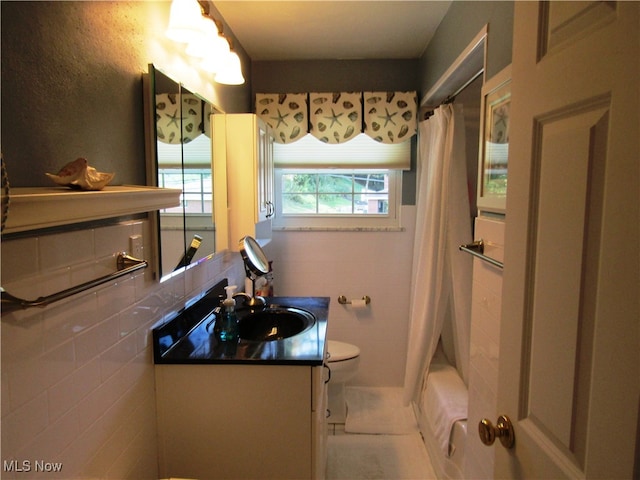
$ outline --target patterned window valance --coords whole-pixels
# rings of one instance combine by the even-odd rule
[[[202,134],[204,129],[203,120],[203,101],[196,96],[191,94],[162,93],[156,95],[157,133],[158,140],[164,143],[173,144],[188,143]],[[182,100],[182,109],[178,103],[180,96]],[[180,127],[182,124],[182,136],[180,133]]]
[[[292,143],[308,133],[308,126],[307,113],[308,109],[306,92],[301,94],[256,94],[256,114],[271,127],[275,134],[275,141],[279,143]]]
[[[364,133],[377,141],[384,143],[398,143],[403,142],[412,137],[417,132],[417,97],[416,92],[364,92],[364,122],[365,126]]]
[[[388,144],[405,142],[417,132],[417,95],[415,91],[409,92],[350,92],[283,94],[256,94],[256,113],[274,130],[276,143],[293,143],[308,133],[326,143],[335,144],[347,142],[362,132],[379,142]]]
[[[348,92],[344,93],[309,93],[310,113],[310,134],[325,143],[335,144],[343,143],[352,139],[362,131],[362,94],[358,92]]]

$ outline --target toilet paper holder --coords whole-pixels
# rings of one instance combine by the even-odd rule
[[[340,295],[338,298],[338,303],[345,305],[352,304],[352,301],[347,299],[345,295]],[[367,295],[366,295],[362,297],[362,299],[366,305],[370,304],[371,300],[371,298]]]

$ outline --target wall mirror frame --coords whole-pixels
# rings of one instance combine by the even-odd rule
[[[506,213],[510,117],[511,93],[511,64],[486,81],[482,89],[481,112],[481,142],[479,156],[477,196],[477,202],[479,210],[497,213]]]
[[[161,282],[212,256],[216,251],[216,238],[213,167],[213,137],[211,116],[222,111],[175,79],[150,64],[148,73],[143,75],[145,118],[147,184],[152,186],[182,189],[179,206],[161,210],[150,217],[154,236],[154,270]]]

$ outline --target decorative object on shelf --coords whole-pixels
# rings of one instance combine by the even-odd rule
[[[257,93],[256,96],[256,112],[263,121],[268,124],[274,133],[274,140],[278,143],[285,144],[294,142],[306,135],[308,131],[308,117],[307,112],[308,102],[306,93],[268,94]]]
[[[1,223],[0,232],[5,230],[4,229],[8,214],[10,199],[10,190],[7,171],[2,154],[0,154],[1,172],[1,209],[0,213],[1,217]]]
[[[403,142],[412,137],[417,132],[417,97],[416,92],[363,92],[364,110],[364,133],[379,142],[390,144]]]
[[[185,51],[187,55],[202,59],[201,67],[206,71],[214,74],[214,80],[218,83],[229,85],[239,85],[245,82],[242,72],[240,59],[237,53],[233,51],[233,46],[230,38],[226,37],[223,32],[223,24],[209,15],[208,4],[204,2],[200,3],[196,0],[172,0],[169,22],[165,35],[175,42],[188,44]]]
[[[94,168],[89,166],[85,158],[80,157],[74,161],[67,164],[56,174],[45,173],[47,176],[53,180],[56,184],[69,187],[73,189],[86,190],[102,190],[113,178],[115,174],[99,172]]]

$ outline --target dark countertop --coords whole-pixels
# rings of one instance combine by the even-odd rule
[[[218,306],[227,282],[224,280],[211,289],[205,296],[193,305],[182,311],[173,319],[153,331],[154,363],[159,364],[245,364],[322,365],[324,358],[328,312],[330,299],[326,297],[277,297],[267,298],[267,305],[274,305],[299,308],[312,313],[316,320],[312,326],[301,333],[285,339],[268,341],[248,341],[241,338],[237,343],[227,344],[219,342],[212,333],[215,316],[213,310]],[[242,306],[243,298],[237,298],[237,315],[239,319],[251,312],[249,308]]]

